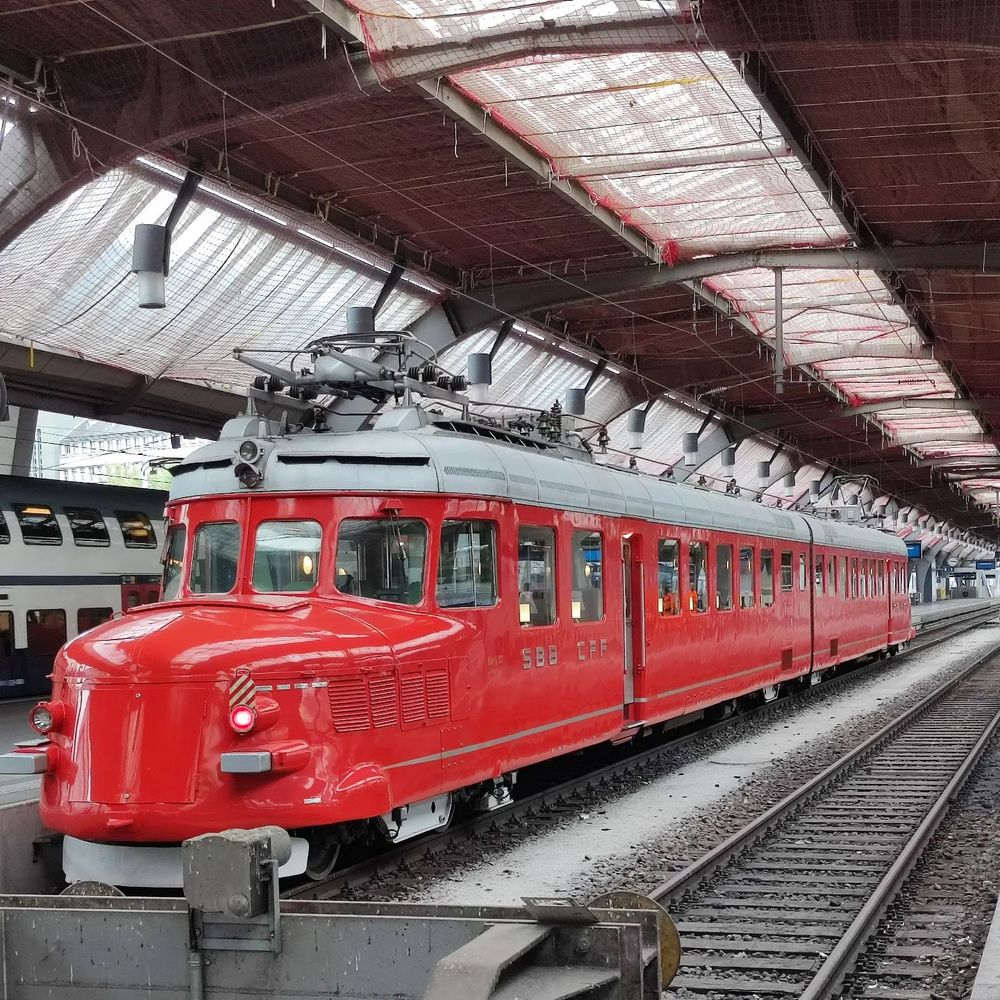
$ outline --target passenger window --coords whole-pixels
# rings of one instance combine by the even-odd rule
[[[182,576],[181,574],[184,555],[186,536],[186,529],[184,525],[170,525],[168,531],[164,553],[161,560],[163,565],[162,589],[162,600],[167,601],[175,600],[179,595]]]
[[[848,560],[846,556],[839,560],[840,564],[839,573],[839,586],[841,595],[845,600],[849,595],[847,582],[848,564]],[[835,563],[838,561],[835,558]]]
[[[868,582],[869,576],[867,559],[863,559],[861,562],[861,598],[866,600],[869,595],[868,588]]]
[[[824,587],[824,557],[820,555],[814,558],[815,591],[817,595],[822,595]]]
[[[10,541],[10,533],[5,519],[5,515],[0,510],[0,544],[8,544]]]
[[[62,544],[61,530],[51,507],[34,504],[13,504],[14,509],[25,544],[37,544],[58,545]]]
[[[885,565],[880,561],[877,568],[878,590],[879,596],[885,596]]]
[[[274,593],[303,592],[311,590],[316,586],[323,528],[315,520],[272,520],[259,523],[256,531],[252,577],[252,586],[257,591]]]
[[[522,626],[541,626],[554,624],[556,615],[555,599],[556,589],[555,563],[556,559],[556,538],[554,529],[544,527],[522,526],[518,532],[518,567],[519,621]]]
[[[48,609],[44,610],[29,610],[26,615],[28,653],[36,655],[53,656],[67,642],[66,621],[65,611],[61,609]]]
[[[761,604],[766,608],[774,605],[774,573],[773,550],[767,549],[762,549],[760,562],[761,592]]]
[[[230,592],[235,587],[240,545],[240,526],[232,521],[205,523],[199,526],[194,537],[192,561],[189,582],[190,590],[194,593],[217,594]]]
[[[477,607],[494,606],[497,600],[497,589],[495,563],[495,524],[486,520],[456,520],[444,522],[442,526],[438,568],[436,597],[438,605],[443,608]]]
[[[0,659],[5,659],[12,656],[14,652],[14,617],[12,612],[4,611],[0,611]]]
[[[338,533],[335,578],[335,586],[341,593],[414,606],[422,600],[424,580],[427,537],[426,525],[422,521],[392,516],[384,519],[345,519],[339,526]]]
[[[855,557],[851,559],[851,598],[858,598],[858,559]]]
[[[573,583],[572,604],[572,618],[577,621],[599,621],[604,615],[603,607],[602,538],[600,534],[587,531],[574,531],[572,537]]]
[[[718,610],[731,610],[733,601],[733,579],[732,546],[728,545],[717,545],[716,550],[716,604]]]
[[[110,541],[107,527],[99,510],[86,508],[66,507],[63,511],[69,522],[75,544],[79,546],[108,546]]]
[[[129,548],[155,548],[157,544],[156,536],[150,520],[143,512],[118,510],[115,514],[122,532],[125,546]]]
[[[691,611],[704,614],[708,609],[708,591],[707,570],[708,548],[706,543],[694,542],[689,545],[689,602]]]
[[[807,574],[806,555],[800,553],[799,558],[799,591],[805,591],[807,584]]]
[[[789,592],[793,590],[793,572],[792,553],[784,550],[781,554],[781,587],[782,591]]]
[[[836,580],[835,557],[828,557],[827,564],[826,589],[826,593],[831,595],[836,593]]]
[[[659,592],[658,609],[661,615],[675,615],[680,613],[679,582],[679,543],[675,540],[661,540],[658,544],[658,588]]]
[[[104,608],[82,608],[77,611],[77,632],[81,633],[90,629],[109,620],[113,617],[113,610],[109,607]]]
[[[754,551],[752,547],[740,547],[740,608],[752,608],[754,604]]]

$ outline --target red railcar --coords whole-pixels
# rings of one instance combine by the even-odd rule
[[[220,441],[197,452],[175,472],[165,556],[164,603],[137,609],[70,642],[56,660],[52,700],[35,712],[48,741],[4,756],[3,768],[44,772],[41,807],[43,822],[64,834],[66,876],[140,885],[171,883],[179,878],[178,841],[210,830],[276,824],[293,831],[298,848],[285,874],[327,868],[341,842],[374,826],[399,840],[445,824],[460,801],[487,808],[505,800],[517,768],[604,741],[618,740],[749,697],[773,697],[781,684],[805,683],[844,661],[897,648],[911,637],[904,545],[893,536],[601,466],[559,445],[478,425],[433,419],[419,409],[400,409],[382,419],[390,428],[347,434],[261,434],[257,420],[232,420]]]

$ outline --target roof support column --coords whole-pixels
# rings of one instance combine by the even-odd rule
[[[783,335],[783,268],[775,267],[773,271],[774,278],[775,324],[774,364],[775,372],[775,393],[781,396],[784,392],[784,358]]]
[[[16,412],[16,420],[12,445],[6,461],[0,460],[0,474],[9,474],[17,476],[30,476],[37,429],[38,409],[21,407]]]

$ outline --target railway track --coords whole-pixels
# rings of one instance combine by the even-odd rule
[[[296,885],[283,891],[283,898],[333,899],[346,889],[360,886],[376,877],[431,854],[442,853],[455,844],[492,828],[513,822],[533,812],[558,804],[560,800],[625,775],[649,762],[729,727],[738,719],[759,716],[811,697],[814,692],[827,692],[870,675],[881,667],[882,661],[874,660],[824,681],[818,686],[804,688],[785,694],[776,701],[754,707],[726,720],[660,737],[652,748],[648,744],[604,766],[547,786],[496,811],[454,823],[446,830],[405,843],[350,864],[323,880]],[[996,619],[1000,608],[978,610],[926,628],[900,657],[909,657],[947,641],[965,631]]]
[[[670,989],[688,996],[797,998],[813,1000],[834,996],[946,813],[949,804],[1000,727],[1000,652],[994,649],[712,851],[650,893],[675,917],[684,950],[682,966]]]

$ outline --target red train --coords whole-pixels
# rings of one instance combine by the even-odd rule
[[[42,739],[2,758],[2,769],[42,772],[41,818],[63,834],[66,876],[137,885],[175,884],[180,878],[178,841],[207,831],[275,823],[292,831],[298,847],[284,874],[328,870],[341,843],[371,829],[400,840],[445,824],[460,801],[486,808],[506,800],[517,768],[604,741],[615,741],[752,696],[772,698],[783,683],[807,683],[838,663],[899,648],[912,634],[902,541],[881,532],[815,518],[592,463],[585,452],[537,437],[400,406],[363,433],[286,433],[250,418],[230,421],[220,441],[202,449],[176,470],[170,501],[162,603],[131,611],[72,640],[56,658],[52,698],[31,713]]]

